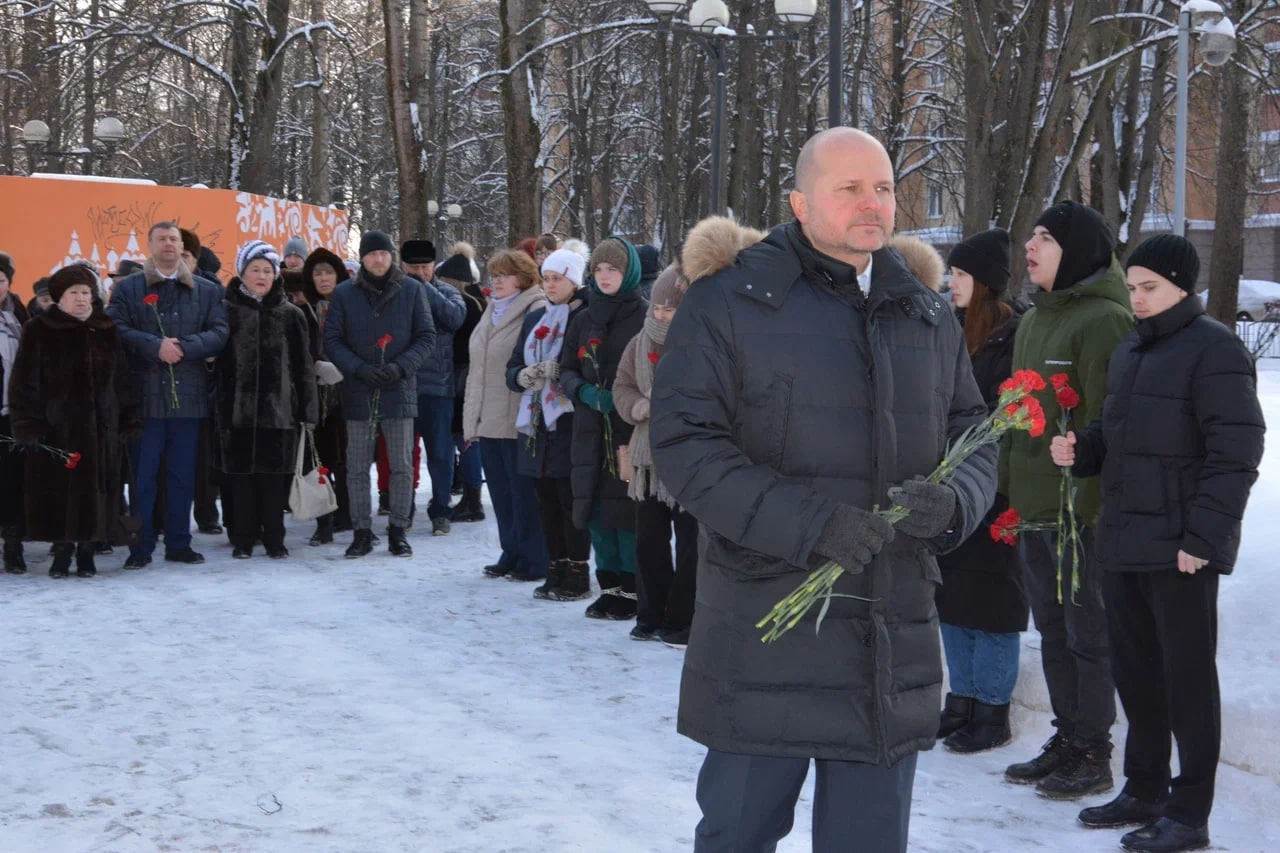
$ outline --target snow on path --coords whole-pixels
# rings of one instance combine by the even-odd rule
[[[341,558],[349,533],[332,546],[308,548],[309,525],[290,526],[291,560],[233,561],[223,538],[196,536],[208,564],[122,572],[123,554],[101,559],[98,578],[49,580],[44,546],[28,546],[31,575],[0,578],[0,853],[80,851],[604,851],[620,853],[689,850],[698,814],[693,791],[703,749],[673,731],[681,653],[626,638],[631,624],[584,619],[584,603],[535,602],[531,585],[483,578],[480,568],[498,553],[493,520],[456,526],[453,536],[435,540],[420,526],[410,534],[416,557]],[[1280,851],[1280,747],[1273,733],[1280,716],[1280,638],[1274,628],[1280,578],[1271,568],[1280,539],[1280,442],[1274,439],[1248,516],[1240,565],[1221,593],[1224,759],[1270,776],[1222,765],[1211,831],[1218,850]],[[1015,744],[987,754],[963,757],[938,749],[921,756],[915,791],[911,847],[920,851],[1117,850],[1118,832],[1084,830],[1073,821],[1081,804],[1053,803],[1000,780],[1004,765],[1031,757],[1050,733],[1047,713],[1015,705]],[[782,853],[809,850],[810,791],[807,787]],[[1280,372],[1265,370],[1260,384],[1270,423],[1280,425]],[[1039,665],[1029,633],[1019,695],[1034,695]],[[1119,779],[1122,724],[1113,765]]]

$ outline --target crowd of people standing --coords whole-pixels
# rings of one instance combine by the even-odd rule
[[[197,236],[166,222],[151,227],[148,260],[104,291],[91,269],[73,264],[40,281],[28,306],[9,291],[15,267],[0,254],[1,516],[6,572],[25,572],[23,540],[53,542],[52,577],[95,575],[94,555],[128,543],[127,570],[147,567],[162,536],[167,562],[200,563],[189,528],[221,534],[215,494],[235,558],[288,557],[283,519],[301,442],[313,442],[339,506],[318,520],[310,546],[351,530],[348,559],[374,550],[375,490],[391,555],[409,557],[420,454],[426,457],[431,534],[447,537],[454,523],[482,520],[481,483],[487,485],[501,549],[483,576],[536,583],[534,598],[559,602],[590,599],[592,552],[598,589],[587,617],[635,622],[630,637],[687,648],[678,729],[709,748],[698,781],[697,851],[769,850],[786,834],[810,761],[816,759],[814,850],[905,850],[917,753],[938,741],[964,755],[1010,742],[1009,709],[1030,614],[1038,631],[1055,732],[1036,757],[1008,766],[1004,778],[1052,800],[1073,800],[1112,791],[1111,739],[1117,691],[1129,719],[1122,792],[1077,814],[1085,827],[1139,827],[1120,839],[1126,850],[1171,852],[1206,847],[1221,730],[1215,657],[1218,579],[1232,570],[1265,433],[1251,358],[1231,331],[1207,317],[1194,292],[1200,264],[1192,243],[1170,234],[1146,239],[1121,264],[1113,235],[1097,211],[1071,200],[1047,207],[1024,245],[1032,304],[1010,293],[1012,238],[999,228],[968,236],[949,252],[951,305],[938,294],[943,260],[920,243],[894,243],[893,165],[873,137],[844,127],[811,138],[796,163],[795,220],[764,234],[715,217],[691,231],[675,262],[660,270],[657,250],[613,236],[592,247],[542,234],[491,254],[483,277],[470,247],[459,243],[439,265],[432,243],[364,232],[355,263],[294,238],[280,250],[256,240],[238,248],[234,277],[223,287]],[[1024,370],[1055,376],[1075,397],[1041,396],[1045,421],[1067,425],[1052,439],[1021,431],[966,458],[945,483],[925,479],[948,445],[998,406],[1002,382]],[[755,623],[811,570],[831,561],[845,569],[815,628],[766,645]],[[1066,471],[1079,530],[1065,562],[1060,514]],[[1011,509],[1026,523],[1015,548],[988,531]],[[891,498],[910,512],[892,525],[874,510]],[[1170,774],[1171,741],[1177,741],[1180,774]],[[943,659],[951,691],[941,697]]]

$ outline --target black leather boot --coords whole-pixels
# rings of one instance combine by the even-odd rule
[[[558,585],[550,594],[551,598],[558,601],[577,601],[590,597],[591,593],[590,568],[588,562],[565,561],[564,575]]]
[[[315,532],[309,542],[310,545],[315,546],[332,543],[334,534],[334,517],[335,513],[331,513],[317,519],[317,526]]]
[[[1005,780],[1019,784],[1035,784],[1047,777],[1061,766],[1067,759],[1070,753],[1070,738],[1059,732],[1043,745],[1041,754],[1029,761],[1010,765],[1005,772]]]
[[[937,739],[945,738],[964,727],[972,719],[974,702],[973,697],[958,696],[952,693],[948,693],[945,698],[943,708],[941,712]]]
[[[988,750],[1008,743],[1011,739],[1011,732],[1009,722],[1009,705],[987,705],[975,699],[972,705],[972,717],[969,722],[944,740],[944,746],[951,751],[959,753],[973,753]]]
[[[373,546],[373,535],[371,530],[367,529],[359,529],[354,532],[352,544],[348,548],[345,553],[345,558],[352,559],[363,557],[371,553]]]
[[[1111,801],[1103,805],[1086,808],[1079,813],[1078,819],[1081,824],[1090,828],[1115,828],[1136,825],[1144,826],[1154,821],[1163,815],[1165,804],[1161,802],[1149,802],[1138,799],[1122,792]]]
[[[552,593],[562,582],[567,571],[568,560],[555,560],[549,565],[547,575],[544,583],[533,590],[533,596],[538,599],[549,600],[553,598]]]
[[[54,543],[52,548],[53,560],[49,570],[49,578],[64,578],[68,577],[71,564],[75,551],[75,543],[65,542]]]
[[[96,550],[95,542],[83,542],[78,545],[75,552],[76,572],[77,576],[84,578],[96,576],[95,556]]]
[[[406,538],[406,528],[393,525],[389,525],[387,531],[389,543],[388,549],[390,554],[397,557],[410,557],[414,554]]]
[[[1111,790],[1113,786],[1113,777],[1110,764],[1111,746],[1109,741],[1074,742],[1067,760],[1051,774],[1037,785],[1036,792],[1040,796],[1057,800],[1071,800]]]

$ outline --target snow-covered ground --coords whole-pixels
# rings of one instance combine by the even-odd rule
[[[673,731],[681,653],[626,638],[631,624],[585,620],[582,603],[535,602],[530,585],[484,578],[480,568],[498,553],[491,522],[456,526],[453,536],[435,540],[420,526],[411,533],[415,559],[343,560],[347,534],[334,546],[308,548],[309,525],[291,527],[292,560],[233,561],[222,537],[195,537],[207,564],[121,572],[122,555],[104,559],[97,579],[50,580],[44,546],[29,546],[31,574],[0,578],[0,851],[608,851],[688,850],[698,815],[693,789],[703,750]],[[1280,851],[1280,750],[1273,732],[1280,721],[1280,637],[1274,627],[1280,587],[1271,559],[1280,543],[1280,441],[1273,440],[1252,502],[1238,572],[1222,584],[1220,662],[1224,711],[1223,760],[1211,830],[1217,850]],[[1050,732],[1032,632],[1025,643],[1012,746],[966,758],[939,749],[921,756],[912,817],[913,851],[1115,850],[1120,832],[1083,830],[1074,821],[1080,804],[1050,802],[1000,780],[1005,764],[1032,756]],[[1265,364],[1260,380],[1270,423],[1280,425],[1280,374]],[[809,790],[781,851],[808,851]]]

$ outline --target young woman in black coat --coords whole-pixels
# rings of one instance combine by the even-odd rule
[[[587,617],[626,620],[636,616],[636,569],[635,510],[625,481],[619,476],[618,448],[629,441],[632,429],[618,414],[612,398],[612,385],[625,347],[643,326],[647,306],[639,292],[640,262],[635,246],[617,237],[604,240],[592,253],[590,265],[594,280],[588,306],[570,325],[560,359],[561,382],[574,403],[574,438],[571,450],[574,524],[589,530],[595,554],[597,577],[603,594],[586,609]]]
[[[279,275],[279,261],[274,249],[262,241],[253,241],[242,246],[237,255],[237,277],[227,286],[226,307],[230,331],[227,345],[216,360],[217,386],[216,412],[221,464],[233,496],[230,529],[234,558],[250,558],[255,540],[261,539],[269,558],[287,557],[283,516],[295,467],[301,425],[314,426],[318,416],[318,395],[308,326],[304,312],[288,299]]]
[[[1091,828],[1147,824],[1120,839],[1124,849],[1172,851],[1206,848],[1220,742],[1220,708],[1216,661],[1218,579],[1234,568],[1247,500],[1262,458],[1265,426],[1258,400],[1254,362],[1232,331],[1206,315],[1194,291],[1200,263],[1192,243],[1177,235],[1157,235],[1141,243],[1127,261],[1127,283],[1138,324],[1112,354],[1102,417],[1080,433],[1052,439],[1052,460],[1081,476],[1102,475],[1103,501],[1097,539],[1115,682],[1129,725],[1125,748],[1125,789],[1111,803],[1082,810],[1079,820]],[[1171,738],[1177,742],[1180,774],[1172,779],[1170,771]]]
[[[317,453],[324,466],[330,469],[338,507],[334,512],[317,519],[317,528],[308,544],[319,545],[332,543],[334,533],[351,530],[349,499],[346,482],[346,451],[347,437],[346,422],[342,415],[340,401],[341,374],[333,364],[324,359],[322,334],[314,345],[319,396],[319,418],[314,434]],[[312,251],[305,260],[302,274],[303,284],[302,292],[321,330],[328,311],[329,300],[337,286],[350,277],[341,259],[334,253],[322,247]]]
[[[518,340],[507,365],[506,381],[510,390],[523,396],[516,426],[519,434],[518,473],[532,478],[539,507],[539,517],[550,560],[546,582],[534,590],[534,598],[559,601],[576,601],[590,596],[589,564],[591,543],[589,533],[573,523],[573,495],[570,475],[575,406],[560,383],[559,360],[566,333],[574,318],[587,308],[585,292],[580,289],[585,266],[583,257],[567,249],[547,253],[541,268],[544,290],[550,305],[530,312],[525,318]]]
[[[995,504],[976,532],[959,549],[937,558],[944,582],[935,595],[950,681],[938,734],[948,749],[968,753],[990,749],[1010,741],[1009,704],[1019,671],[1020,633],[1027,628],[1029,605],[1022,586],[1022,565],[1017,549],[991,540],[988,529],[996,515],[1008,508],[1008,497],[998,493]],[[963,327],[976,381],[990,410],[999,398],[999,384],[1010,376],[1018,313],[1003,297],[1009,281],[1010,239],[1001,228],[977,234],[956,245],[950,254],[952,299]]]

